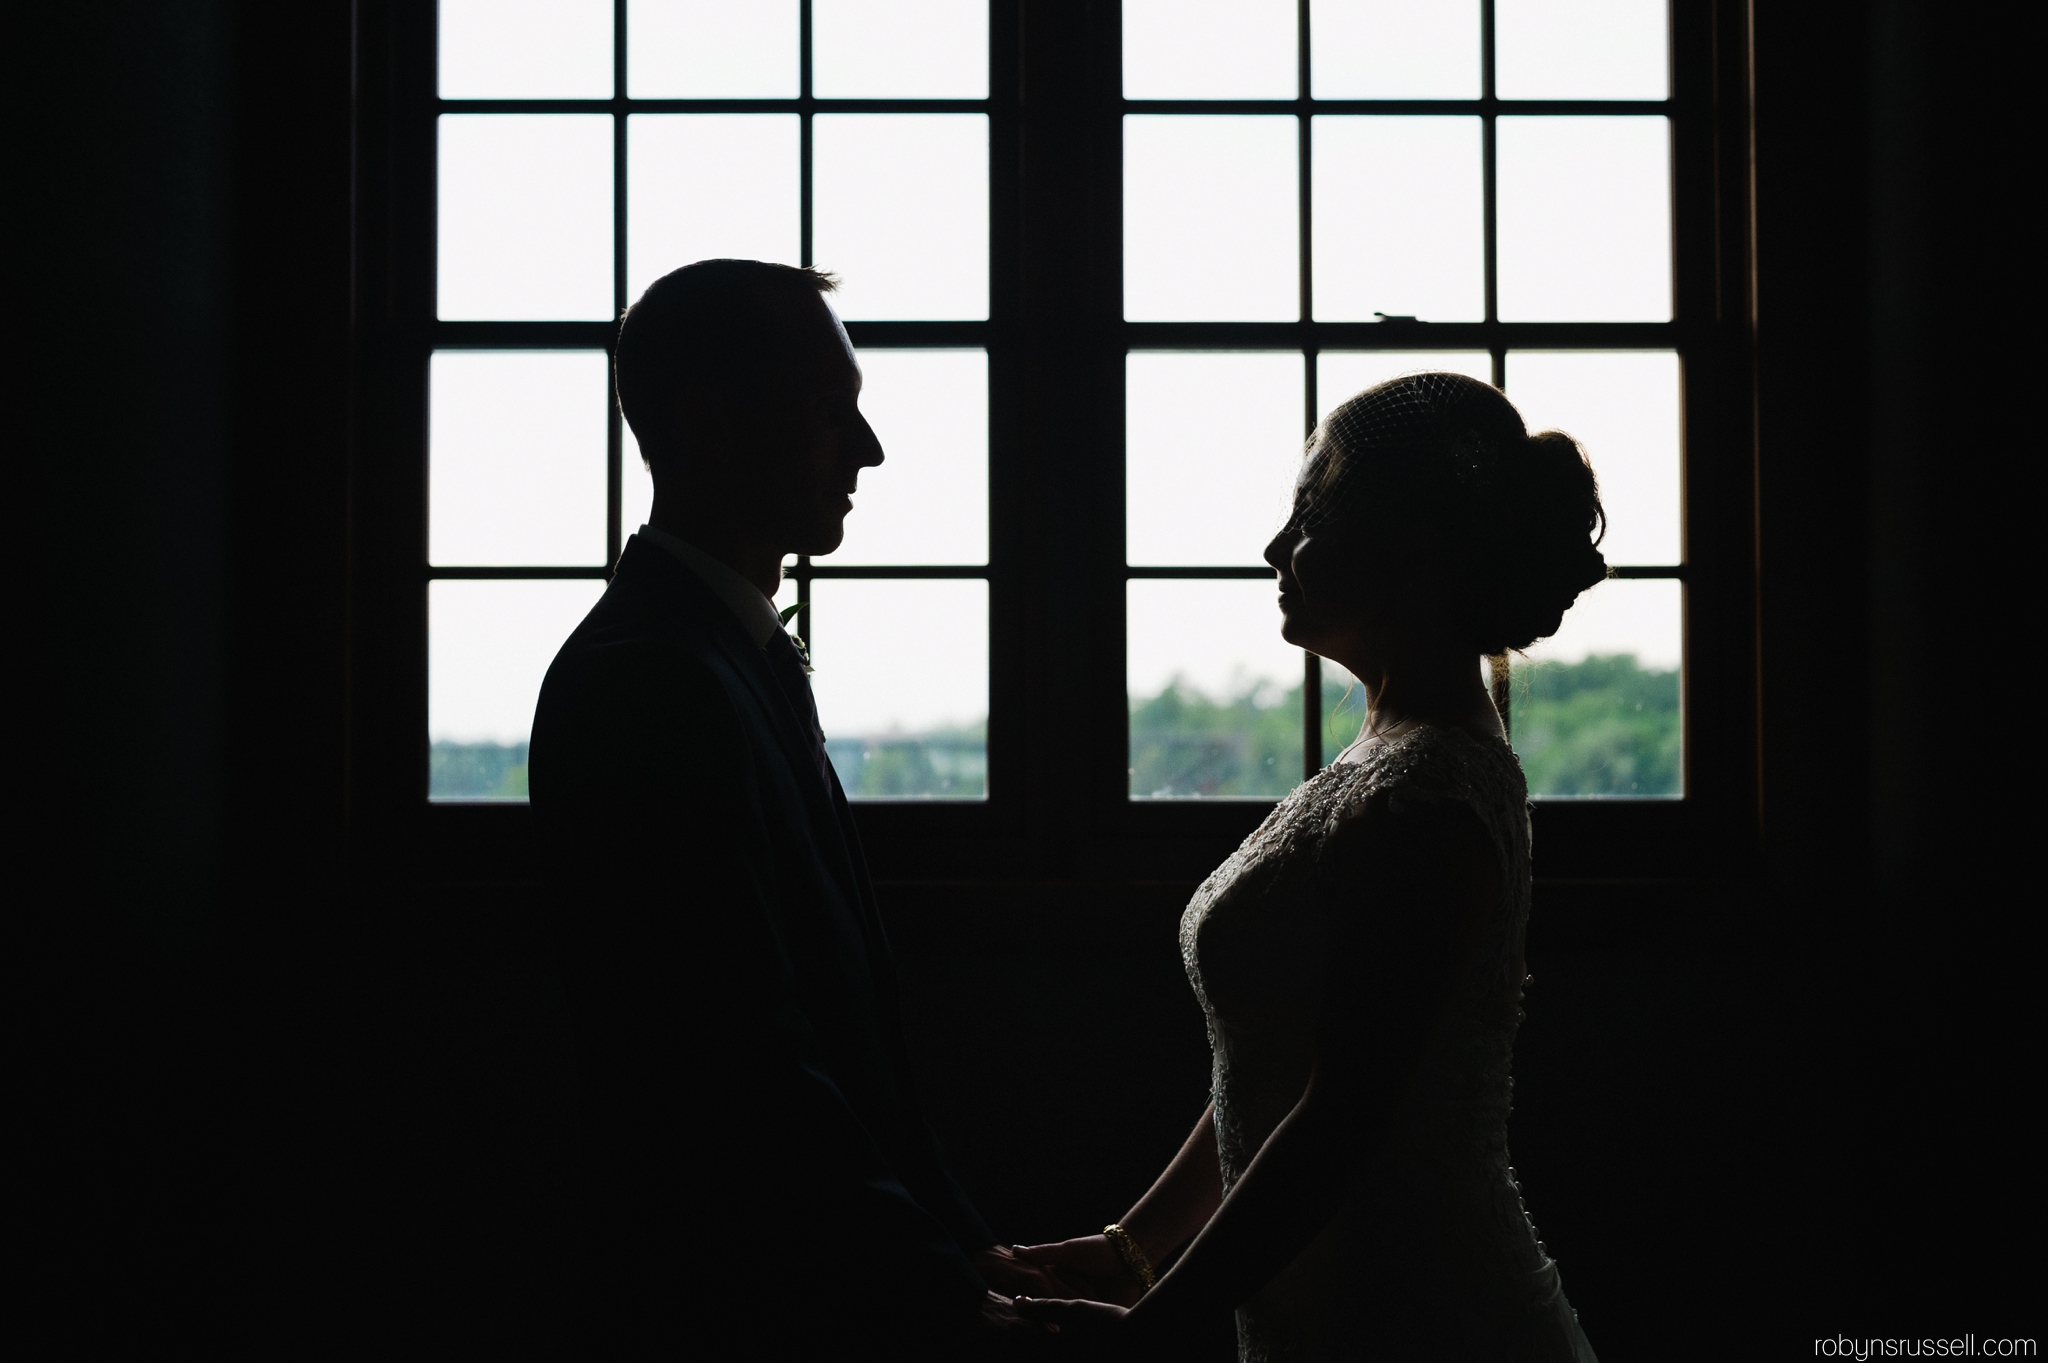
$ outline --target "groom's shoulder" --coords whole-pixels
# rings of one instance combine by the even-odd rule
[[[542,686],[541,707],[568,702],[629,707],[636,699],[655,702],[694,692],[708,697],[729,691],[736,680],[710,625],[685,613],[654,611],[615,584],[559,649]]]
[[[736,720],[744,689],[720,632],[721,619],[706,608],[725,609],[678,563],[673,574],[662,574],[642,556],[637,564],[630,555],[601,598],[559,649],[542,682],[535,729],[669,726],[688,716],[697,724]]]
[[[670,670],[723,671],[723,634],[735,627],[728,611],[686,567],[662,554],[631,543],[605,593],[564,645],[557,662],[586,662],[601,666],[635,665]]]

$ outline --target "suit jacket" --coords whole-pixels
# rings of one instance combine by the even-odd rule
[[[897,979],[849,809],[837,781],[814,763],[802,719],[759,648],[695,573],[657,546],[631,539],[608,591],[559,652],[543,684],[530,746],[530,798],[548,872],[550,913],[575,1029],[581,1102],[586,1327],[594,1336],[640,1347],[716,1335],[729,1355],[735,1326],[766,1357],[881,1334],[911,1356],[966,1325],[983,1289],[966,1256],[994,1240],[946,1168],[914,1094],[899,1017]]]

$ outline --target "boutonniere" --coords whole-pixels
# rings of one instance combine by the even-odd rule
[[[806,642],[792,631],[787,635],[797,654],[807,675],[814,671]],[[802,603],[796,603],[779,611],[779,622],[785,629],[802,608]]]

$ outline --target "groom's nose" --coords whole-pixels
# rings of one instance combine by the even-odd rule
[[[877,466],[885,462],[885,453],[865,415],[856,411],[854,438],[852,442],[855,468],[863,468]]]

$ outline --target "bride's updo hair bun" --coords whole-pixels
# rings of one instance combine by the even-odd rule
[[[1312,446],[1313,462],[1305,472],[1300,514],[1305,527],[1355,517],[1389,549],[1428,566],[1435,619],[1479,655],[1519,649],[1555,632],[1578,595],[1607,576],[1607,565],[1597,546],[1606,528],[1595,473],[1576,440],[1559,430],[1528,434],[1519,413],[1498,389],[1465,375],[1427,371],[1390,380],[1355,396],[1330,414]]]

